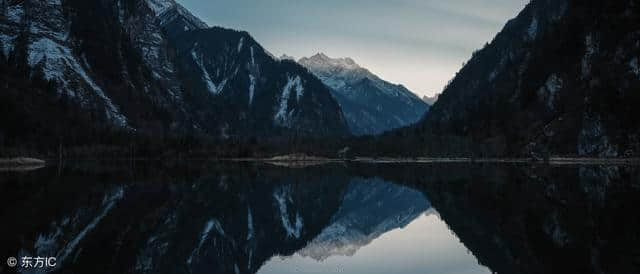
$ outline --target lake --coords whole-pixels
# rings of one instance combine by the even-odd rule
[[[0,173],[1,264],[0,273],[278,273],[441,273],[446,274],[507,273],[640,273],[640,168],[635,165],[548,165],[493,163],[370,164],[340,163],[296,168],[258,163],[238,163],[207,161],[168,163],[138,161],[134,162],[75,162],[29,171]],[[55,258],[55,265],[34,266],[40,258]],[[18,258],[13,268],[3,262],[10,257]]]

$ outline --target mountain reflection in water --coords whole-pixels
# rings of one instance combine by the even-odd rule
[[[635,211],[640,190],[640,178],[637,166],[560,166],[465,164],[402,165],[332,165],[303,168],[274,167],[257,164],[231,164],[192,162],[187,165],[170,166],[150,163],[138,166],[69,164],[63,168],[51,167],[24,173],[0,173],[0,218],[6,221],[0,232],[11,237],[0,238],[3,258],[27,256],[57,257],[56,273],[431,273],[640,273],[639,231],[640,219]],[[0,272],[15,271],[2,264]]]

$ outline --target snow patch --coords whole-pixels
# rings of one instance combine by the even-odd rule
[[[61,83],[68,90],[72,90],[67,81],[65,75],[66,68],[68,68],[77,73],[84,82],[90,86],[103,101],[105,105],[105,113],[108,119],[118,126],[123,127],[127,127],[127,120],[125,116],[121,114],[110,98],[106,96],[102,89],[90,78],[85,70],[73,55],[71,49],[61,45],[48,38],[42,38],[29,45],[29,49],[28,64],[32,67],[41,64],[45,79],[50,80],[55,80]]]
[[[253,65],[254,67],[255,63],[254,50],[253,46],[250,47],[251,59],[251,65]]]
[[[23,4],[21,3],[17,5],[9,5],[7,8],[6,19],[14,23],[20,23],[24,17],[25,12],[24,11]]]
[[[304,91],[302,86],[301,79],[298,75],[294,77],[288,77],[288,82],[284,87],[281,95],[279,109],[276,114],[274,118],[279,125],[287,127],[291,126],[290,122],[291,115],[293,114],[293,110],[289,111],[289,107],[288,104],[290,97],[292,89],[296,88],[297,96],[298,101],[302,95]]]
[[[612,157],[618,156],[618,152],[617,146],[611,144],[599,115],[595,115],[585,114],[582,129],[578,137],[578,154],[581,156],[589,156]]]
[[[247,223],[248,229],[247,236],[247,240],[249,240],[253,238],[254,237],[254,233],[253,220],[251,209],[248,207]]]
[[[5,34],[0,34],[0,41],[2,44],[2,49],[4,56],[8,58],[9,54],[13,51],[14,47],[13,42],[16,37],[17,36],[12,36]]]
[[[255,91],[256,79],[251,73],[249,76],[249,105],[252,105],[253,100]]]
[[[124,22],[124,10],[121,3],[123,1],[119,0],[118,0],[116,4],[117,5],[118,13],[118,19],[121,24]]]
[[[226,235],[225,234],[222,228],[222,227],[217,219],[211,219],[206,223],[204,228],[200,235],[200,240],[198,245],[196,249],[193,250],[190,256],[187,261],[188,264],[191,264],[194,256],[199,254],[200,251],[202,247],[206,241],[209,237],[210,232],[214,229],[222,236]]]
[[[585,37],[585,53],[582,59],[581,64],[581,75],[582,79],[586,79],[591,72],[591,65],[593,56],[599,51],[599,45],[591,33]]]
[[[534,15],[533,18],[529,27],[527,31],[528,37],[530,40],[534,40],[537,36],[539,24],[538,20]]]
[[[227,79],[223,79],[219,84],[215,84],[212,80],[211,76],[205,68],[202,56],[198,56],[194,48],[191,53],[193,59],[196,63],[202,72],[202,79],[205,83],[207,87],[207,88],[213,95],[217,95],[221,93],[225,87],[226,83],[227,83]]]
[[[113,194],[105,196],[102,204],[106,204],[104,208],[100,214],[94,218],[92,222],[87,225],[80,233],[61,250],[58,253],[56,257],[59,262],[64,261],[68,255],[70,255],[77,246],[84,238],[87,234],[93,230],[96,226],[109,212],[118,201],[123,199],[124,195],[124,188],[120,186]]]
[[[552,74],[547,80],[544,85],[538,90],[538,94],[540,98],[545,100],[547,105],[551,109],[553,109],[556,94],[563,86],[563,80],[555,74]]]
[[[293,203],[290,194],[290,186],[288,187],[281,187],[275,190],[273,195],[278,204],[278,208],[280,212],[281,220],[283,227],[287,233],[288,238],[295,237],[296,239],[300,238],[303,226],[303,222],[301,217],[300,217],[299,213],[296,213],[295,224],[292,224],[289,215],[287,207],[287,202]]]
[[[241,37],[238,44],[237,48],[237,52],[240,53],[242,50],[244,42],[244,37]]]
[[[631,69],[632,72],[638,76],[640,76],[640,66],[639,61],[637,57],[634,57],[629,63],[629,65]]]

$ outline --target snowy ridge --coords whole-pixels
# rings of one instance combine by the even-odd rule
[[[121,114],[110,98],[106,96],[102,89],[90,78],[85,70],[72,54],[70,49],[55,42],[47,38],[41,38],[29,46],[28,64],[33,67],[41,63],[44,74],[46,80],[55,80],[63,85],[70,95],[73,95],[72,88],[66,78],[65,71],[69,69],[77,73],[86,84],[88,84],[103,101],[106,107],[105,112],[109,120],[114,122],[119,127],[127,127],[127,120],[125,116]]]
[[[163,2],[156,6],[159,10],[154,14],[159,18],[161,26],[165,26],[170,23],[177,19],[182,18],[184,23],[188,24],[187,28],[190,28],[184,30],[195,29],[203,29],[208,28],[208,25],[197,17],[195,16],[188,10],[179,4],[175,3],[173,0],[147,0],[152,2],[156,1]],[[154,8],[150,6],[154,5],[153,4],[148,4],[153,10]]]
[[[370,79],[377,87],[390,96],[401,98],[410,105],[415,101],[421,100],[413,93],[398,85],[392,84],[381,79],[376,75],[358,65],[352,58],[331,58],[323,53],[319,53],[311,57],[303,57],[298,62],[309,70],[321,80],[326,85],[335,90],[340,90],[349,85],[352,85],[364,79]]]
[[[390,83],[380,78],[357,64],[352,58],[331,58],[321,52],[311,57],[299,59],[298,63],[304,66],[327,86],[341,107],[352,133],[356,135],[374,135],[393,129],[406,126],[421,119],[429,106],[416,95],[403,86]]]
[[[157,15],[159,15],[176,6],[177,5],[175,1],[171,0],[146,0],[148,7],[153,10],[153,12]]]
[[[27,6],[23,3],[12,5],[7,8],[7,19],[0,27],[1,32],[0,39],[3,45],[2,51],[6,55],[14,49],[14,41],[20,29],[24,26],[28,31],[29,42],[27,46],[28,51],[27,62],[30,67],[42,70],[44,78],[58,83],[61,93],[72,97],[81,104],[86,104],[94,100],[104,105],[104,114],[116,127],[128,127],[127,119],[111,99],[96,82],[91,76],[91,69],[84,59],[75,55],[69,40],[69,23],[63,13],[61,0],[48,0],[46,1],[34,1],[33,4]],[[25,14],[29,14],[29,22],[23,22]]]

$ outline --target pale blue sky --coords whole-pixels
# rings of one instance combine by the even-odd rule
[[[419,95],[429,95],[440,92],[444,86],[454,75],[473,52],[492,39],[508,20],[516,16],[530,0],[331,0],[177,0],[211,26],[219,26],[248,31],[258,42],[275,55],[287,54],[298,58],[322,52],[331,57],[351,57],[358,63],[386,80],[404,85]]]

